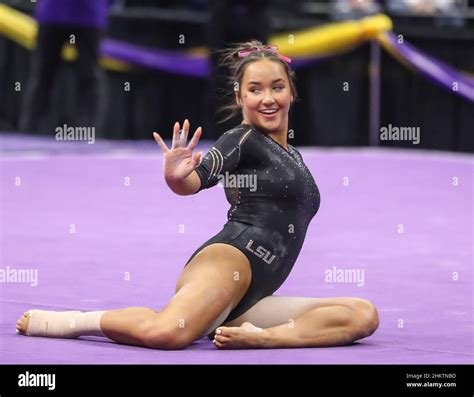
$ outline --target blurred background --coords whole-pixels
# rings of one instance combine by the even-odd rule
[[[65,125],[95,127],[96,139],[152,139],[151,133],[156,130],[169,139],[174,121],[189,118],[193,130],[202,124],[205,139],[215,140],[220,134],[239,123],[239,118],[218,124],[223,115],[216,111],[225,101],[227,71],[217,67],[215,51],[233,42],[254,39],[274,43],[273,37],[299,48],[301,54],[281,53],[293,57],[300,99],[290,113],[291,144],[303,146],[384,146],[474,152],[474,0],[263,0],[36,0],[2,0],[0,12],[0,131],[54,136],[55,127]],[[376,14],[385,14],[392,20],[392,45],[409,43],[412,47],[409,55],[401,50],[387,51],[371,35],[370,27],[354,24]],[[379,140],[381,128],[385,126],[419,128],[421,137],[419,145],[407,140]],[[61,58],[60,51],[65,42],[72,50]],[[344,38],[343,31],[352,43],[342,50]],[[329,25],[342,27],[330,31],[322,30]],[[315,44],[310,43],[304,33],[309,31]],[[339,47],[333,51],[330,36]]]

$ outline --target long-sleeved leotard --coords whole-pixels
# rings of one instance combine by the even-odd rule
[[[227,214],[228,220],[223,230],[200,246],[193,254],[186,264],[203,248],[213,243],[224,243],[236,247],[247,257],[251,265],[252,277],[248,290],[242,299],[225,320],[232,320],[244,313],[263,298],[274,293],[282,284],[288,276],[301,250],[309,223],[318,210],[320,203],[320,194],[312,175],[304,163],[301,154],[292,146],[288,144],[288,151],[273,139],[252,126],[243,124],[221,135],[196,169],[202,185],[198,191],[223,183],[227,199],[231,206]]]

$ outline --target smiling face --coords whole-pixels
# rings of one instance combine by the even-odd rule
[[[286,73],[282,65],[277,62],[265,59],[250,63],[246,68],[240,86],[240,92],[236,92],[236,97],[237,103],[241,105],[244,122],[254,126],[263,132],[270,133],[287,133],[288,125],[288,114],[292,99],[291,87]]]

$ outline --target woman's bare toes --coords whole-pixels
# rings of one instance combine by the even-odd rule
[[[264,347],[264,339],[262,336],[262,329],[248,322],[244,322],[240,327],[220,327],[216,330],[215,337],[213,342],[218,349],[245,349],[260,348]]]
[[[19,319],[16,324],[16,329],[19,334],[25,335],[28,327],[29,320],[30,314],[29,312],[25,312]]]

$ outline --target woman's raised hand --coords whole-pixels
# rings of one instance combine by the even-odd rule
[[[193,136],[188,145],[186,145],[190,125],[188,120],[186,119],[181,130],[180,127],[180,123],[176,122],[173,129],[172,147],[169,149],[158,133],[154,132],[153,135],[156,141],[161,148],[164,154],[164,158],[163,162],[164,166],[164,176],[166,181],[178,181],[183,180],[199,165],[202,153],[203,152],[198,152],[193,155],[193,150],[199,141],[202,131],[201,127],[197,128]]]

